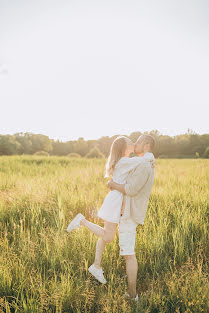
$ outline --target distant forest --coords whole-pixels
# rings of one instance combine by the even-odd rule
[[[51,139],[47,136],[42,134],[36,134],[28,132],[24,133],[16,133],[12,135],[0,135],[0,155],[34,155],[32,154],[41,155],[45,155],[64,156],[98,158],[107,157],[109,153],[112,142],[118,135],[110,137],[106,136],[96,140],[85,140],[82,137],[77,140],[63,142],[63,141]],[[144,133],[154,135],[156,141],[156,145],[154,153],[155,157],[164,158],[209,158],[209,134],[202,134],[204,135],[197,134],[190,130],[187,131],[187,133],[174,136],[173,137],[161,134],[158,130],[152,130],[154,131]],[[140,132],[133,132],[128,136],[134,143],[140,135],[144,134]]]

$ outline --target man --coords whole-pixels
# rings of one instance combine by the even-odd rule
[[[154,167],[151,166],[149,162],[145,162],[138,165],[128,176],[126,184],[118,184],[111,180],[108,183],[108,187],[112,190],[117,190],[124,194],[123,204],[122,205],[121,216],[119,224],[119,235],[120,255],[124,256],[126,264],[126,271],[128,279],[128,293],[125,295],[138,301],[138,295],[136,292],[136,285],[138,266],[135,254],[135,250],[136,228],[139,224],[143,225],[148,205],[149,198],[154,181]],[[155,145],[155,139],[150,135],[142,135],[137,140],[134,147],[135,153],[141,156],[148,153],[152,153]]]

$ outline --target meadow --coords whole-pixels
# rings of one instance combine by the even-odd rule
[[[54,312],[93,313],[138,312],[142,313],[173,312],[209,312],[209,234],[208,230],[209,206],[209,160],[200,159],[188,160],[156,160],[156,176],[144,226],[138,225],[135,250],[138,264],[137,290],[139,294],[139,301],[137,305],[124,298],[124,294],[127,289],[127,281],[124,258],[119,253],[118,231],[114,241],[106,246],[102,261],[102,265],[107,284],[102,286],[86,269],[93,263],[97,237],[83,227],[70,233],[66,233],[66,227],[74,216],[80,212],[92,221],[103,227],[103,221],[97,217],[96,213],[108,192],[104,175],[105,159],[92,159],[57,157],[23,156],[0,156],[0,308],[0,312],[25,312],[30,313]]]

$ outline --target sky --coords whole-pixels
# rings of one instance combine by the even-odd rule
[[[136,0],[105,0],[75,0],[25,0],[0,0],[0,134],[13,134],[19,132],[28,132],[45,134],[51,138],[66,141],[82,137],[87,140],[119,134],[129,134],[136,131],[142,132],[157,129],[163,134],[174,135],[186,132],[188,128],[198,133],[209,133],[209,0]]]

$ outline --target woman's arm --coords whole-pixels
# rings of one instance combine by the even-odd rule
[[[111,178],[110,182],[109,180],[107,184],[108,188],[110,188],[112,190],[116,190],[122,193],[122,194],[126,194],[125,189],[125,184],[121,184],[115,183]]]
[[[124,157],[120,160],[118,165],[120,168],[120,169],[123,173],[126,172],[128,173],[129,172],[132,170],[134,170],[139,164],[144,162],[146,160],[142,157],[138,157],[138,156],[136,157]]]

